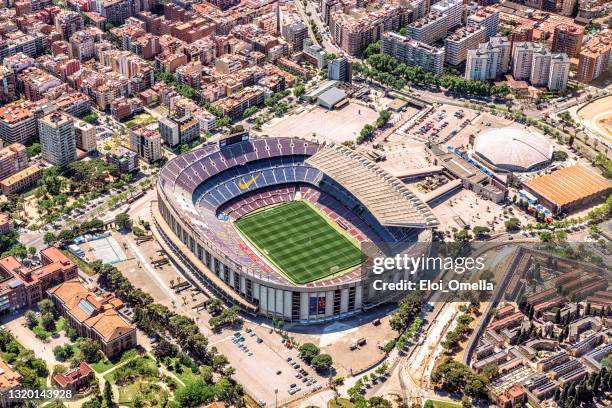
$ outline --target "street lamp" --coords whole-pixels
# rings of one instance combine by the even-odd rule
[[[277,388],[274,390],[275,394],[275,408],[279,407],[278,406],[277,403],[278,405],[278,388]]]

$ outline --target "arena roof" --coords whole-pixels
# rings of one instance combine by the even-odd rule
[[[334,179],[359,199],[370,211],[382,225],[400,227],[411,227],[424,228],[437,226],[438,222],[428,206],[405,187],[402,182],[369,160],[350,149],[341,145],[328,145],[306,160],[306,162],[318,168]]]
[[[481,157],[497,168],[509,171],[529,171],[552,160],[553,147],[544,136],[521,129],[513,128],[502,128],[500,129],[494,129],[484,132],[476,137],[474,144],[474,149],[477,155]]]
[[[535,178],[525,183],[526,187],[544,198],[560,207],[581,199],[604,192],[612,188],[612,183],[581,165],[574,165],[540,177]]]

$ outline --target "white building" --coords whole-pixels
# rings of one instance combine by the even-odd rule
[[[449,15],[433,11],[426,16],[415,21],[407,26],[408,34],[410,38],[427,44],[431,44],[446,37],[448,32],[448,25]]]
[[[486,41],[486,31],[485,27],[469,26],[457,30],[445,39],[445,47],[446,51],[445,56],[445,61],[451,65],[458,65],[464,62],[467,57],[467,50],[475,48]]]
[[[570,67],[570,62],[569,57],[565,54],[553,54],[550,61],[550,68],[549,77],[547,85],[548,89],[552,91],[562,90],[566,88],[568,82]]]
[[[39,134],[43,159],[51,164],[60,167],[64,167],[76,159],[76,143],[74,125],[72,117],[62,112],[53,112],[44,116],[39,121]]]
[[[444,48],[438,48],[426,44],[392,32],[388,32],[383,35],[381,49],[383,53],[391,55],[399,61],[411,66],[420,66],[424,69],[437,75],[442,74],[444,59],[445,52]]]
[[[549,73],[551,56],[552,56],[551,51],[543,47],[534,49],[532,56],[531,70],[529,80],[532,85],[537,86],[546,86],[548,82]]]
[[[465,78],[475,80],[492,80],[508,72],[509,67],[511,46],[510,41],[505,37],[493,37],[486,43],[482,44],[476,49],[468,50],[467,55]]]
[[[532,57],[534,50],[534,45],[530,42],[516,42],[514,46],[512,54],[512,74],[515,80],[524,80],[529,79],[531,73]]]
[[[463,5],[463,0],[442,0],[431,6],[431,10],[439,12],[448,15],[448,20],[447,27],[449,30],[455,27],[462,25],[463,13],[464,3]]]
[[[486,41],[491,37],[495,36],[499,28],[499,12],[497,9],[490,7],[479,8],[476,12],[467,17],[467,26],[474,26],[485,27],[486,31]]]
[[[569,57],[565,54],[552,54],[551,51],[543,46],[527,42],[519,42],[514,45],[512,61],[513,68],[512,69],[513,77],[517,80],[524,80],[528,79],[533,86],[545,86],[551,90],[560,90],[566,88],[569,74]]]
[[[94,126],[86,122],[77,119],[74,123],[75,134],[76,140],[76,147],[86,152],[90,152],[95,151],[97,147],[96,142],[96,130]]]

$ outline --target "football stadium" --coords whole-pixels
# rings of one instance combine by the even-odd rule
[[[194,282],[207,293],[237,305],[245,312],[302,323],[318,322],[348,316],[381,303],[365,284],[362,269],[372,255],[414,247],[417,242],[430,242],[432,229],[438,222],[427,205],[408,190],[403,183],[368,159],[341,145],[323,145],[297,138],[249,138],[247,133],[230,136],[172,159],[160,170],[157,205],[153,206],[154,226],[163,248]],[[405,278],[397,273],[388,276],[395,281]]]

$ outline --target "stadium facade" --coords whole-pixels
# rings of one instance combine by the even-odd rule
[[[352,315],[374,304],[375,297],[364,283],[361,266],[326,274],[307,282],[297,283],[266,257],[267,250],[253,245],[234,225],[234,221],[272,206],[297,200],[305,201],[358,246],[372,246],[379,250],[431,240],[431,229],[438,224],[429,207],[408,191],[401,182],[369,160],[340,145],[323,145],[296,138],[250,138],[246,134],[230,136],[216,144],[209,144],[170,160],[160,171],[157,204],[152,206],[155,232],[165,250],[189,277],[209,295],[219,297],[249,313],[278,318],[291,322],[311,323]],[[398,273],[389,277],[395,281],[405,278]]]

